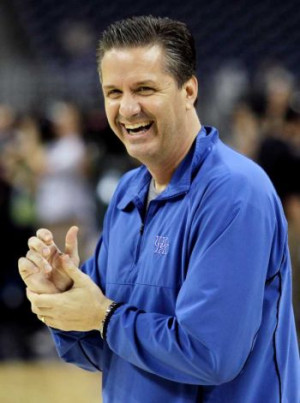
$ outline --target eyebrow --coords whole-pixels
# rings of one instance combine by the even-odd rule
[[[156,85],[156,83],[152,80],[145,80],[135,83],[137,86],[146,85]]]
[[[157,84],[152,80],[144,80],[134,83],[134,86],[151,85],[154,86]],[[103,88],[107,90],[119,87],[114,85],[110,84],[112,85],[108,84],[110,85],[103,85]]]

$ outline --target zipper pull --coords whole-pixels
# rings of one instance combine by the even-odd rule
[[[142,223],[140,229],[140,235],[143,235],[144,229],[144,223]]]

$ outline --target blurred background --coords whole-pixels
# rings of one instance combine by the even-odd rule
[[[198,54],[199,103],[197,107],[203,124],[216,126],[225,142],[260,164],[270,176],[282,201],[289,224],[289,239],[293,266],[294,305],[298,329],[300,330],[300,80],[300,6],[298,0],[262,0],[258,2],[251,0],[172,1],[144,0],[137,2],[117,0],[109,2],[98,0],[0,0],[0,226],[1,248],[0,293],[1,318],[0,323],[0,399],[1,403],[70,402],[100,402],[100,379],[98,374],[90,374],[58,361],[47,330],[31,313],[17,269],[17,259],[27,252],[27,239],[42,225],[53,230],[61,246],[67,228],[73,223],[80,226],[81,255],[83,259],[91,254],[101,230],[103,217],[112,194],[121,175],[138,164],[126,155],[124,148],[107,126],[96,66],[96,48],[99,35],[108,24],[123,17],[146,14],[176,18],[186,22],[195,36]]]

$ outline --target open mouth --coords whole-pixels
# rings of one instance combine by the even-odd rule
[[[133,125],[122,124],[128,134],[134,135],[137,134],[142,134],[149,130],[153,123],[154,122],[144,122],[146,123],[132,124]]]

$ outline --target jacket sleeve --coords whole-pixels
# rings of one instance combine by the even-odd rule
[[[103,342],[99,332],[95,331],[85,332],[63,331],[49,328],[52,336],[59,356],[67,362],[72,363],[86,370],[93,371],[102,370]],[[98,265],[98,260],[101,266],[105,267],[107,258],[106,249],[104,245],[103,238],[101,237],[96,248],[94,256],[82,265],[82,271],[89,275],[95,283],[99,285],[103,289],[99,276]]]
[[[103,341],[100,335],[100,332],[95,331],[85,332],[72,332],[62,331],[55,329],[50,329],[58,354],[61,358],[67,362],[72,363],[84,369],[92,371],[102,370],[103,354],[104,354]],[[107,230],[110,212],[113,208],[118,192],[116,191],[109,206],[105,216],[103,226],[104,230],[96,247],[94,255],[82,265],[81,270],[91,277],[91,278],[101,289],[105,294],[105,285],[102,279],[105,279],[107,267]],[[129,174],[124,174],[125,179]]]
[[[187,275],[178,294],[174,316],[142,311],[126,304],[117,309],[110,321],[107,334],[107,342],[111,350],[127,361],[145,370],[176,382],[207,385],[218,385],[234,379],[241,371],[253,347],[261,322],[265,283],[275,229],[275,221],[270,210],[271,202],[264,200],[258,201],[262,196],[254,194],[243,181],[239,181],[219,183],[208,191],[197,212],[191,231],[191,253]],[[238,197],[243,188],[243,197]]]
[[[59,357],[65,361],[76,365],[83,369],[90,371],[102,371],[102,361],[103,343],[99,332],[94,331],[92,332],[65,332],[54,329],[50,329]]]

